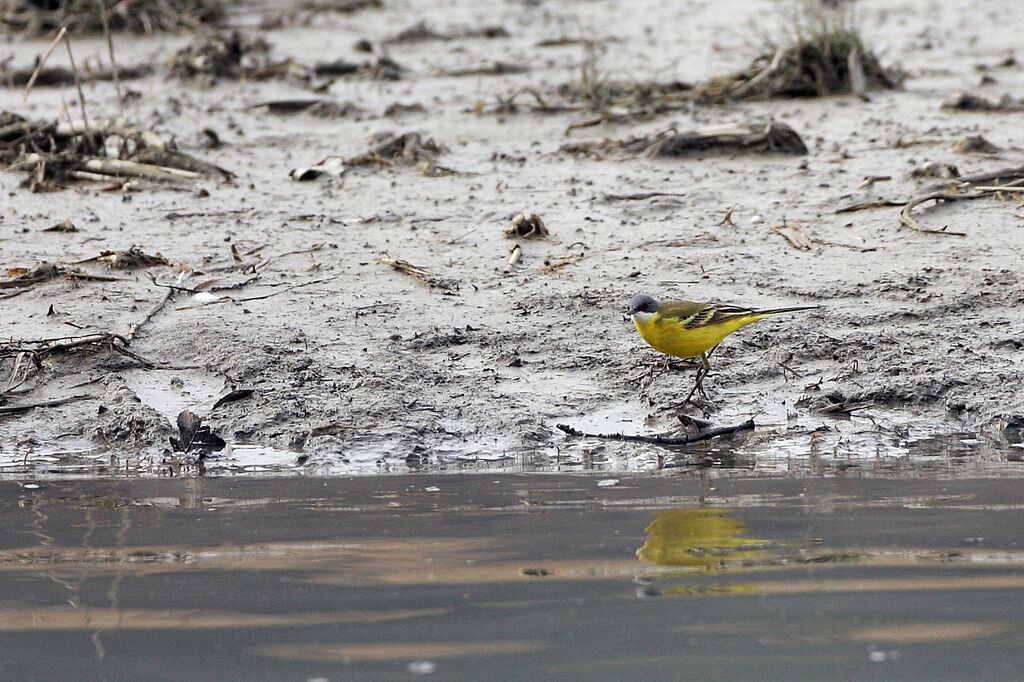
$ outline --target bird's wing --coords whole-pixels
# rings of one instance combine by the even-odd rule
[[[659,315],[676,320],[686,328],[691,329],[709,326],[740,317],[745,317],[757,314],[755,311],[735,306],[684,301],[665,301],[660,306]]]

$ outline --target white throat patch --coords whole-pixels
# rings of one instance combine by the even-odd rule
[[[639,311],[632,314],[632,318],[634,319],[634,322],[645,323],[655,316],[655,313]]]

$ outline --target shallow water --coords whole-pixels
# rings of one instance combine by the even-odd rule
[[[1017,480],[728,479],[706,469],[702,475],[432,475],[337,478],[217,478],[0,482],[0,651],[0,674],[13,677],[145,678],[294,679],[406,678],[433,672],[440,679],[595,679],[704,677],[719,678],[1013,678],[1024,664],[1024,631],[1019,627],[1024,593],[1024,510]]]

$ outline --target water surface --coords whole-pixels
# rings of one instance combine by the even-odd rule
[[[438,679],[555,679],[691,678],[1013,678],[1024,665],[1024,541],[1019,480],[753,479],[704,475],[630,476],[478,474],[325,478],[217,478],[0,482],[0,674],[9,678],[206,679],[406,679],[434,673]]]

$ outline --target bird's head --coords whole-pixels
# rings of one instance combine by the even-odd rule
[[[646,295],[635,295],[630,299],[628,307],[627,314],[635,318],[638,317],[645,319],[656,314],[659,308],[659,303],[651,297]]]

